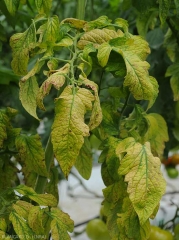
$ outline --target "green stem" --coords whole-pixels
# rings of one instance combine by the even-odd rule
[[[76,18],[82,20],[84,20],[85,16],[85,9],[87,0],[77,0],[77,9]]]
[[[51,164],[54,158],[53,147],[51,142],[51,138],[49,137],[46,147],[45,152],[45,159],[46,167],[49,174]],[[35,191],[38,193],[44,193],[45,187],[47,181],[47,177],[46,177],[39,175],[38,174],[37,183],[36,181]]]
[[[121,111],[119,121],[119,126],[120,124],[121,121],[126,108],[128,105],[128,104],[130,97],[130,92],[127,97],[123,107]]]

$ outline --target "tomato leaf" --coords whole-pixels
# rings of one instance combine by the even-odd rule
[[[16,212],[18,214],[22,217],[27,220],[28,218],[29,213],[30,209],[34,206],[32,204],[25,201],[20,200],[18,201],[14,204],[13,203],[13,208]]]
[[[166,122],[162,116],[156,113],[151,113],[144,116],[146,119],[148,123],[149,128],[144,137],[145,141],[149,141],[151,145],[151,149],[153,154],[160,157],[162,156],[164,148],[165,148],[165,141],[166,143],[169,139]]]
[[[92,152],[89,140],[87,139],[89,138],[84,138],[84,143],[80,151],[74,166],[75,166],[78,171],[83,178],[87,180],[90,178],[92,169],[92,163],[93,161],[92,156]]]
[[[49,13],[51,8],[52,2],[52,0],[35,0],[35,2],[37,9],[39,13],[40,14],[44,14],[44,12],[47,16]]]
[[[171,0],[159,0],[159,16],[162,24],[164,24],[166,19],[168,15],[169,10],[170,8]]]
[[[20,95],[19,97],[23,106],[30,115],[31,115],[38,120],[39,120],[38,115],[37,117],[36,109],[37,105],[36,100],[37,94],[39,90],[38,84],[35,77],[34,76],[24,81],[26,82],[20,81]]]
[[[34,233],[35,231],[35,234],[39,235],[43,235],[44,231],[43,222],[43,216],[44,210],[42,209],[38,206],[34,206],[30,209],[28,217],[28,223],[30,227],[33,231]]]
[[[10,0],[4,0],[4,1],[9,12],[12,16],[14,16],[19,6],[20,2],[20,0],[12,0],[14,1]]]
[[[18,75],[23,75],[27,73],[27,67],[29,59],[29,51],[33,48],[35,47],[36,41],[36,31],[33,23],[24,33],[18,33],[13,35],[10,39],[10,45],[12,49],[13,53],[13,59],[11,63],[12,68],[14,72]]]
[[[48,175],[45,163],[45,156],[40,139],[41,138],[37,135],[28,136],[24,135],[23,135],[16,137],[16,146],[19,152],[19,155],[22,161],[25,161],[25,164],[28,165],[28,168],[42,176],[48,176]]]
[[[79,152],[84,142],[84,137],[89,135],[89,128],[84,122],[84,116],[87,110],[92,110],[92,101],[94,101],[94,97],[90,91],[82,88],[78,89],[72,88],[71,86],[67,86],[58,99],[57,97],[56,102],[55,110],[56,114],[54,122],[52,128],[52,142],[54,150],[55,155],[66,177],[67,177],[79,154]]]
[[[57,206],[57,201],[53,195],[49,194],[37,194],[33,189],[33,188],[28,187],[24,185],[20,185],[16,187],[15,190],[21,194],[25,196],[38,203],[39,205],[44,206],[50,206],[54,207]]]
[[[150,144],[146,143],[143,145],[137,142],[135,142],[134,138],[126,138],[117,145],[116,152],[119,155],[126,152],[126,154],[121,160],[121,164],[119,168],[119,174],[125,175],[125,180],[128,184],[127,192],[128,192],[130,200],[139,218],[140,223],[142,226],[153,213],[161,198],[165,191],[165,185],[166,187],[165,181],[160,170],[161,162],[159,158],[152,155],[150,148]],[[155,202],[152,200],[155,199]]]
[[[68,236],[68,232],[72,232],[74,227],[74,223],[73,222],[70,218],[68,214],[61,211],[60,209],[56,208],[52,208],[50,214],[53,219],[51,223],[52,238],[55,240],[64,239],[69,240],[71,239],[69,235]]]

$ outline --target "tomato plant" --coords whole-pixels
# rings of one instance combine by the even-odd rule
[[[146,0],[108,1],[91,1],[22,0],[10,1],[2,0],[0,34],[3,67],[0,71],[1,96],[0,127],[0,238],[12,239],[12,234],[16,234],[17,238],[33,239],[37,235],[42,239],[70,239],[69,233],[74,230],[74,223],[70,216],[57,207],[58,201],[58,191],[59,171],[67,180],[73,166],[84,179],[89,179],[93,168],[92,148],[100,149],[101,176],[105,185],[103,192],[103,202],[106,225],[100,220],[100,225],[107,227],[111,239],[125,239],[148,240],[150,233],[150,219],[156,216],[160,200],[165,191],[166,185],[160,167],[162,158],[168,158],[168,152],[179,147],[178,129],[179,125],[178,50],[179,41],[178,33],[179,2],[170,0],[150,1]],[[36,130],[42,120],[46,129],[44,134],[39,135]],[[10,101],[6,95],[12,96]],[[24,179],[18,176],[20,172]],[[97,232],[102,231],[100,226]],[[175,166],[177,161],[175,156]]]

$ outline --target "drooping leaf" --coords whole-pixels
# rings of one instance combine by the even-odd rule
[[[27,72],[27,68],[29,57],[29,51],[33,48],[35,47],[36,39],[36,31],[33,23],[24,33],[17,33],[13,35],[10,39],[10,45],[12,49],[13,53],[13,59],[11,63],[12,68],[14,72],[18,75],[25,75]]]
[[[7,8],[10,14],[14,16],[19,6],[20,0],[4,0]]]
[[[78,46],[80,49],[84,49],[85,46],[92,43],[93,44],[95,48],[97,48],[103,43],[107,42],[111,39],[116,38],[119,36],[117,32],[113,30],[107,29],[95,29],[88,32],[87,32],[83,35],[82,36],[78,42]]]
[[[158,1],[159,3],[159,16],[162,24],[164,24],[168,15],[168,14],[170,7],[171,0],[160,0]]]
[[[89,140],[87,139],[89,138],[84,138],[84,143],[81,149],[80,150],[79,154],[75,163],[75,166],[82,177],[87,180],[90,178],[92,169],[92,160],[93,162],[92,156],[92,152]]]
[[[20,215],[14,211],[11,211],[9,218],[9,219],[12,223],[14,229],[16,233],[20,239],[24,239],[26,240],[30,238],[33,239],[34,233],[29,226],[26,220]]]
[[[42,144],[38,135],[33,135],[29,136],[23,135],[21,135],[16,138],[16,146],[19,153],[19,155],[21,159],[21,161],[25,162],[25,163],[28,167],[28,168],[42,176],[48,176],[48,174],[45,163],[45,156],[44,151],[42,147]]]
[[[166,123],[163,117],[160,115],[156,113],[149,113],[151,114],[147,114],[145,117],[148,122],[149,128],[145,136],[144,135],[145,140],[150,142],[151,146],[152,153],[156,156],[162,157],[163,151],[165,147],[165,141],[166,143],[169,139],[167,127]]]
[[[29,213],[30,209],[34,206],[30,203],[25,201],[20,200],[18,201],[12,206],[13,208],[16,212],[18,214],[22,217],[27,220],[28,218]]]
[[[36,112],[37,102],[36,104],[36,99],[39,89],[38,84],[35,77],[34,76],[24,81],[20,81],[20,95],[19,97],[23,106],[28,113],[38,120],[40,120],[39,119]]]
[[[56,43],[54,46],[57,47],[68,47],[73,45],[73,40],[72,39],[68,37],[64,37],[61,41]]]
[[[132,203],[133,207],[139,218],[140,224],[143,225],[153,213],[161,198],[165,191],[165,181],[160,170],[161,161],[158,157],[154,157],[151,152],[149,143],[146,143],[143,145],[135,141],[134,138],[126,138],[118,144],[116,151],[117,154],[126,153],[126,154],[121,160],[121,164],[119,168],[119,174],[125,175],[125,180],[128,184],[127,191],[129,195],[130,200]]]
[[[43,222],[43,216],[44,210],[42,209],[38,206],[34,206],[30,209],[28,217],[28,223],[30,227],[36,235],[43,235],[44,231]]]
[[[84,116],[87,110],[92,110],[92,101],[94,101],[94,97],[90,91],[85,89],[79,88],[81,89],[75,89],[70,86],[67,86],[56,102],[55,110],[56,114],[55,119],[52,128],[52,142],[54,150],[55,155],[65,175],[67,176],[71,168],[74,164],[79,154],[79,152],[84,142],[84,137],[89,135],[89,128],[84,122]]]
[[[174,63],[168,67],[168,68],[165,75],[167,77],[171,76],[170,82],[174,97],[174,101],[178,101],[179,99],[179,74],[178,76],[179,72],[179,62],[176,62]]]
[[[35,0],[35,2],[37,9],[39,13],[40,14],[44,14],[44,12],[47,16],[49,13],[51,8],[52,2],[52,0]]]
[[[129,25],[127,21],[128,20],[126,20],[122,18],[119,18],[115,19],[115,24],[119,26],[119,27],[123,29],[124,33],[126,33],[127,35],[128,31],[128,27]]]
[[[80,76],[81,79],[83,79],[83,84],[87,85],[85,86],[93,90],[94,92],[95,100],[93,106],[91,115],[89,125],[90,130],[92,130],[96,128],[101,123],[102,119],[102,113],[100,104],[100,100],[98,94],[98,85],[92,81],[89,80]]]
[[[149,54],[150,50],[146,41],[141,38],[141,37],[136,36],[128,39],[124,38],[118,38],[114,39],[109,42],[112,47],[114,51],[118,52],[123,58],[125,62],[127,71],[127,75],[126,76],[123,84],[125,87],[127,86],[133,95],[135,99],[140,100],[140,99],[149,100],[154,99],[156,95],[156,83],[154,84],[153,78],[151,79],[148,72],[149,64],[145,61],[144,61],[147,55]]]
[[[65,82],[65,75],[68,74],[70,67],[71,66],[67,63],[61,68],[57,70],[54,70],[54,73],[50,75],[50,77],[45,81],[44,81],[39,90],[37,97],[37,104],[40,109],[45,110],[45,108],[43,104],[43,100],[46,95],[48,95],[51,89],[52,85],[58,90],[62,87]]]
[[[61,240],[66,239],[64,240],[69,240],[71,239],[68,233],[73,231],[74,225],[73,220],[71,220],[68,214],[61,211],[60,209],[56,208],[52,208],[50,214],[53,219],[51,223],[52,238],[55,240]]]
[[[49,194],[37,194],[33,189],[33,188],[28,187],[24,185],[20,185],[16,187],[15,190],[21,194],[25,196],[38,203],[39,205],[44,206],[49,206],[56,207],[57,205],[57,201],[53,195]]]

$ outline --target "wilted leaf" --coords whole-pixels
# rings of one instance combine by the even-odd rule
[[[122,152],[127,154],[121,159],[121,164],[119,168],[119,174],[125,175],[125,180],[128,184],[127,191],[129,195],[130,200],[139,218],[140,224],[143,225],[153,213],[161,198],[165,191],[165,181],[160,170],[161,162],[159,158],[152,155],[150,148],[150,144],[146,143],[143,145],[139,143],[135,142],[134,138],[126,138],[117,145],[116,152],[119,156]]]
[[[39,13],[40,14],[44,14],[44,12],[47,16],[49,13],[51,8],[52,2],[52,0],[35,0],[35,2],[37,9]]]
[[[73,220],[71,220],[68,214],[61,211],[60,209],[56,208],[52,208],[50,214],[53,219],[51,223],[52,238],[55,240],[69,240],[71,239],[68,233],[73,231],[74,225]]]
[[[28,113],[38,120],[40,120],[39,119],[36,113],[36,108],[37,106],[36,99],[39,89],[38,84],[35,77],[34,76],[24,81],[26,82],[20,81],[20,93],[19,97],[23,106]]]
[[[48,176],[48,174],[45,163],[45,156],[44,151],[42,147],[42,144],[38,135],[27,136],[25,135],[21,135],[16,138],[16,146],[20,157],[22,162],[25,162],[29,169],[30,170],[35,172],[42,176]]]
[[[45,108],[43,104],[43,100],[46,95],[48,95],[51,89],[52,85],[58,90],[62,87],[65,82],[66,74],[68,74],[70,67],[71,66],[67,63],[61,68],[57,70],[54,70],[54,73],[50,75],[50,77],[45,81],[44,81],[39,90],[37,97],[37,104],[40,109],[45,110]]]
[[[83,29],[84,25],[85,27],[86,21],[79,19],[71,18],[67,18],[63,20],[62,23],[67,23],[71,25],[69,26],[79,29]]]
[[[52,128],[52,142],[54,150],[55,155],[65,175],[67,176],[71,168],[74,164],[79,154],[79,152],[84,142],[84,137],[89,135],[89,128],[84,122],[84,116],[87,110],[92,110],[92,101],[94,101],[94,97],[90,91],[82,88],[78,89],[74,89],[69,86],[65,88],[65,89],[60,96],[56,101],[55,111],[56,113],[55,119]]]
[[[22,82],[24,82],[35,75],[35,74],[39,72],[42,67],[45,63],[45,61],[37,60],[37,61],[32,69],[22,78],[21,79]]]
[[[97,56],[99,63],[102,67],[105,67],[108,61],[110,53],[112,49],[110,45],[108,43],[104,43],[100,45],[98,49],[98,53]]]
[[[57,46],[62,47],[68,47],[73,45],[73,40],[70,38],[68,37],[63,38],[60,42],[58,42],[53,46],[56,46],[59,47]]]
[[[170,65],[167,69],[165,76],[167,77],[171,76],[170,82],[171,86],[174,96],[174,101],[178,101],[179,99],[179,62],[175,62],[174,64]]]
[[[7,224],[5,218],[0,217],[0,230],[4,231],[5,232],[6,232],[7,226]]]
[[[39,205],[44,206],[50,206],[54,207],[57,206],[57,201],[53,195],[49,194],[37,194],[33,189],[33,188],[28,187],[24,185],[20,185],[16,187],[15,190],[21,194],[25,196],[38,203]]]
[[[79,154],[75,163],[75,166],[82,177],[87,180],[90,178],[92,169],[92,163],[93,161],[92,156],[92,152],[89,140],[87,139],[89,138],[84,138],[84,143],[81,148]]]
[[[151,114],[147,114],[145,117],[148,122],[149,129],[148,130],[145,136],[144,135],[145,140],[150,142],[151,146],[152,153],[156,156],[157,156],[161,157],[163,153],[164,147],[165,149],[165,141],[166,143],[169,139],[167,128],[167,125],[164,119],[161,115],[154,113],[149,113]]]
[[[5,141],[7,138],[7,128],[10,123],[9,124],[9,119],[3,110],[0,110],[0,133],[1,131],[0,138],[0,148],[4,147],[3,146],[4,139]]]

